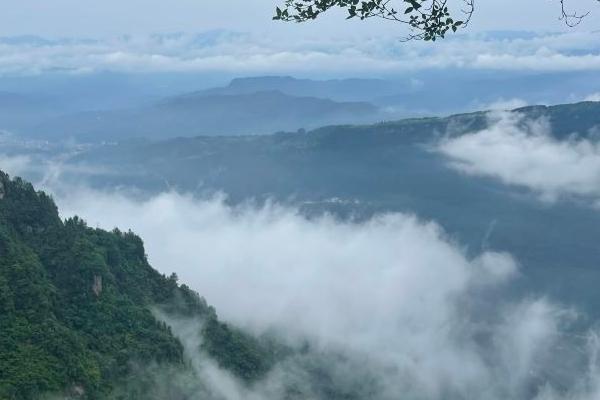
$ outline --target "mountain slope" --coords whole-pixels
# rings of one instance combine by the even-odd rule
[[[46,394],[92,399],[111,398],[118,388],[127,399],[164,398],[153,380],[145,383],[131,377],[139,366],[158,365],[183,372],[187,369],[183,346],[166,324],[156,318],[151,309],[158,306],[167,315],[202,320],[203,353],[212,357],[222,367],[231,371],[245,381],[251,381],[265,374],[273,360],[266,348],[253,338],[218,321],[215,311],[186,286],[178,286],[176,276],[167,278],[151,268],[147,261],[142,240],[131,232],[110,232],[90,228],[78,217],[61,222],[52,199],[19,178],[12,180],[0,171],[0,366],[0,399],[37,399]],[[183,398],[185,387],[167,387],[173,399]]]
[[[279,91],[288,95],[324,98],[330,98],[336,101],[369,101],[378,97],[395,94],[407,90],[406,85],[381,79],[345,79],[323,80],[300,79],[288,76],[259,76],[233,79],[227,86],[209,89],[196,93],[207,95],[233,95],[248,94],[266,91]]]
[[[25,95],[9,92],[0,91],[0,130],[18,130],[26,125],[31,127],[31,124],[39,123],[46,119],[57,115],[57,109],[49,100],[43,96],[39,96]]]
[[[332,123],[373,121],[377,119],[378,109],[369,103],[361,102],[336,102],[331,100],[312,97],[301,97],[291,96],[278,91],[263,91],[245,94],[216,94],[212,95],[195,93],[169,98],[152,107],[132,110],[99,111],[82,113],[60,117],[38,125],[32,132],[37,136],[46,140],[56,140],[72,138],[85,142],[96,142],[122,140],[132,138],[166,139],[176,137],[206,135],[264,134],[282,130],[294,130],[302,128],[311,128]]]
[[[384,212],[408,212],[437,221],[474,252],[486,246],[513,254],[528,267],[525,273],[534,289],[543,287],[567,303],[576,303],[591,313],[598,313],[600,298],[594,284],[599,276],[597,267],[600,251],[596,239],[600,234],[600,213],[575,201],[540,202],[536,194],[520,187],[508,186],[495,179],[468,175],[449,167],[447,159],[431,149],[443,135],[457,136],[484,128],[490,123],[485,112],[439,118],[413,119],[365,126],[329,126],[305,133],[291,133],[252,137],[211,137],[183,138],[154,143],[140,141],[113,146],[101,146],[79,154],[70,161],[76,167],[109,172],[85,177],[85,182],[100,188],[134,186],[151,193],[172,190],[202,194],[217,192],[227,193],[229,202],[271,199],[300,207],[308,213],[332,212],[341,217],[365,217]],[[586,102],[566,105],[530,107],[518,110],[531,118],[544,117],[552,127],[551,133],[556,140],[567,141],[575,133],[593,140],[600,123],[600,103]],[[77,182],[81,177],[70,175]]]

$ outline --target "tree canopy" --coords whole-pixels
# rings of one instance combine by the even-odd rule
[[[449,31],[455,32],[460,28],[467,27],[475,11],[475,0],[286,0],[282,7],[276,7],[273,19],[282,21],[303,22],[315,19],[325,12],[335,8],[346,9],[348,19],[358,18],[362,20],[370,18],[379,18],[408,25],[411,32],[406,39],[418,39],[428,41],[435,41],[440,38],[444,38]],[[568,0],[558,0],[560,7],[560,18],[567,25],[571,27],[579,24],[588,14],[570,11],[565,3]]]
[[[266,374],[273,362],[272,347],[245,333],[220,321],[215,310],[187,286],[178,284],[176,275],[164,276],[149,265],[142,240],[132,232],[108,231],[88,227],[84,221],[75,217],[62,222],[52,198],[19,178],[12,179],[0,170],[0,400],[26,400],[43,398],[47,395],[57,395],[50,398],[121,399],[188,399],[197,389],[194,383],[198,380],[185,357],[183,345],[164,321],[160,320],[152,310],[160,309],[164,314],[180,320],[202,320],[198,335],[203,338],[197,357],[210,356],[222,368],[249,383]],[[169,382],[167,371],[182,379],[190,375],[191,382]]]

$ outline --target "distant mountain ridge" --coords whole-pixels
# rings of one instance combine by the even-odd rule
[[[508,187],[498,180],[467,175],[449,167],[447,158],[433,150],[438,140],[448,135],[457,136],[484,129],[491,123],[487,112],[477,112],[446,117],[415,118],[368,125],[343,125],[322,127],[308,132],[294,132],[258,136],[178,138],[158,142],[138,141],[110,146],[93,147],[68,160],[75,167],[86,167],[109,173],[89,177],[86,182],[101,188],[120,187],[126,184],[152,194],[170,190],[197,194],[226,193],[229,202],[276,201],[291,204],[309,214],[330,212],[341,218],[365,218],[386,212],[408,212],[439,222],[450,234],[476,251],[480,250],[482,236],[494,220],[494,231],[486,244],[499,251],[508,251],[529,267],[525,273],[537,289],[542,284],[559,298],[575,302],[591,313],[599,311],[600,297],[593,286],[599,277],[597,266],[600,253],[596,238],[600,236],[600,212],[568,201],[550,205],[541,204],[535,195],[519,188]],[[574,134],[594,141],[600,126],[600,101],[553,106],[532,106],[514,110],[530,120],[542,117],[551,125],[551,133],[557,141],[569,141]],[[570,285],[577,285],[578,291],[565,290]]]
[[[272,76],[236,77],[225,71],[199,74],[152,73],[99,71],[88,74],[76,74],[60,70],[32,76],[8,75],[0,76],[0,92],[10,92],[30,98],[41,98],[47,100],[44,104],[22,103],[18,111],[0,104],[0,129],[51,140],[67,136],[74,138],[86,136],[86,140],[110,140],[110,129],[120,129],[118,137],[125,138],[148,135],[160,139],[180,136],[238,134],[268,134],[278,130],[312,129],[320,125],[347,123],[369,123],[415,116],[446,115],[493,107],[503,104],[522,104],[557,103],[580,100],[600,91],[600,75],[592,71],[562,72],[509,72],[498,73],[487,71],[434,70],[397,74],[387,73],[375,78],[369,77],[318,79],[311,77]],[[264,119],[257,119],[247,126],[236,125],[234,116],[210,131],[199,127],[199,123],[210,122],[203,118],[194,119],[188,116],[188,121],[175,121],[182,117],[164,114],[146,115],[157,111],[152,107],[162,101],[188,92],[192,95],[249,95],[254,93],[278,91],[288,96],[327,99],[339,103],[356,102],[373,104],[378,110],[377,115],[359,114],[345,121],[335,116],[306,115],[313,120],[298,121],[284,116],[290,108],[279,110],[280,122],[271,124]],[[25,36],[21,37],[0,38],[0,42],[10,46],[52,46],[66,43],[86,45],[87,40],[47,39]],[[215,31],[194,38],[203,46],[219,41],[222,36],[230,33]],[[181,39],[179,34],[157,35],[154,39],[161,43]],[[157,133],[159,128],[168,132]],[[224,131],[233,127],[232,132]],[[181,129],[190,129],[189,133]]]
[[[403,89],[383,79],[376,79],[354,78],[323,80],[301,79],[287,76],[261,76],[257,77],[235,78],[226,86],[209,89],[197,92],[199,94],[226,94],[233,95],[246,94],[263,91],[279,91],[288,95],[299,96],[329,98],[336,101],[367,101],[371,98],[388,95],[392,95]]]
[[[457,112],[495,107],[502,104],[527,103],[532,96],[550,100],[548,81],[552,80],[552,87],[568,87],[578,79],[588,79],[592,92],[596,86],[597,76],[586,74],[577,77],[552,74],[513,77],[476,74],[465,78],[459,71],[453,79],[432,72],[425,77],[416,75],[399,79],[369,79],[359,78],[318,80],[285,76],[264,76],[236,78],[223,86],[171,95],[168,89],[145,86],[143,78],[109,75],[92,77],[69,89],[58,97],[60,101],[40,103],[22,101],[23,95],[0,107],[0,128],[12,130],[24,135],[50,141],[73,140],[83,142],[119,141],[137,138],[160,140],[178,137],[267,134],[282,131],[309,130],[321,126],[343,124],[365,124],[383,121],[393,121],[410,116],[446,115]],[[522,98],[513,97],[526,83],[533,91]],[[68,102],[69,97],[80,98],[76,105]],[[48,99],[53,99],[51,91],[43,95]],[[12,82],[9,90],[14,91],[16,82]],[[161,90],[166,94],[157,95]],[[182,89],[172,89],[177,93]]]
[[[176,137],[208,135],[210,136],[221,135],[268,134],[278,131],[315,128],[319,126],[341,123],[359,123],[377,120],[379,113],[378,107],[366,102],[338,102],[328,99],[313,97],[292,96],[276,90],[236,94],[215,94],[196,92],[168,98],[151,107],[130,110],[96,111],[68,115],[50,120],[33,128],[33,135],[44,139],[55,140],[73,139],[84,142],[118,141],[133,138],[165,139]]]
[[[203,136],[156,141],[141,140],[106,146],[94,146],[70,159],[70,163],[94,166],[101,170],[115,169],[126,172],[127,180],[153,192],[163,190],[166,181],[170,187],[184,191],[209,190],[222,191],[239,200],[250,198],[306,199],[310,201],[341,196],[365,196],[376,199],[381,192],[401,194],[405,184],[413,184],[412,177],[429,162],[439,170],[438,174],[427,178],[437,182],[441,176],[454,175],[455,171],[448,171],[441,160],[431,162],[437,156],[429,150],[436,141],[445,136],[456,136],[484,129],[490,125],[490,115],[484,111],[441,117],[416,118],[362,125],[331,125],[304,132],[284,132],[268,135],[225,137]],[[529,106],[512,110],[526,117],[523,123],[543,117],[551,127],[551,133],[556,140],[568,140],[573,136],[594,139],[600,126],[600,102],[581,102],[581,103],[550,106]],[[123,177],[98,174],[92,178],[101,185],[118,186]],[[416,170],[402,166],[411,159],[420,166]],[[376,176],[371,179],[372,168],[378,170]],[[446,181],[432,187],[445,187]],[[378,166],[386,158],[387,164]],[[257,178],[248,180],[248,175]]]

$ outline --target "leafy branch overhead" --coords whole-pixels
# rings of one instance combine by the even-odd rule
[[[464,0],[463,18],[456,20],[452,18],[451,13],[447,5],[447,0],[404,0],[397,6],[390,0],[371,0],[367,1],[353,0],[286,0],[284,8],[277,7],[274,19],[285,21],[302,22],[315,19],[322,13],[336,7],[346,9],[348,13],[347,19],[358,18],[362,20],[375,17],[407,24],[411,27],[412,33],[409,38],[435,41],[438,38],[443,38],[449,30],[456,31],[459,27],[467,25],[474,10],[474,0]]]
[[[274,20],[297,22],[303,22],[316,19],[322,13],[335,8],[340,8],[347,11],[347,19],[358,18],[362,20],[374,17],[401,23],[408,25],[411,32],[406,39],[417,39],[431,41],[444,37],[450,31],[454,32],[468,25],[475,10],[475,0],[285,0],[283,7],[276,7]],[[569,26],[576,26],[587,14],[579,14],[575,12],[570,12],[566,9],[565,0],[559,0],[561,7],[561,19]]]

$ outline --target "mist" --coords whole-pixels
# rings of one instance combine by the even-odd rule
[[[92,189],[85,185],[86,177],[98,172],[91,167],[62,165],[59,159],[42,160],[31,156],[1,156],[0,167],[12,174],[38,176],[37,186],[52,194],[64,219],[77,214],[95,228],[132,230],[143,238],[151,265],[164,274],[176,273],[181,283],[188,284],[216,308],[220,318],[257,336],[268,335],[293,349],[309,348],[279,362],[263,380],[248,387],[198,350],[203,339],[197,335],[203,321],[170,319],[160,315],[180,338],[194,376],[153,368],[151,373],[166,383],[199,378],[192,398],[239,399],[285,399],[287,387],[297,387],[305,398],[328,398],[313,386],[315,374],[324,374],[334,387],[352,387],[352,393],[375,399],[477,399],[592,400],[600,396],[597,354],[600,342],[598,334],[583,313],[541,293],[517,291],[524,265],[513,255],[485,247],[476,255],[438,223],[410,213],[379,213],[365,220],[340,219],[325,213],[310,218],[294,207],[273,202],[230,205],[225,194],[206,197],[171,191],[142,198],[129,191]],[[448,157],[448,166],[469,175],[484,176],[529,189],[546,202],[572,196],[596,200],[600,153],[593,135],[561,141],[553,138],[545,120],[528,121],[515,114],[496,113],[489,128],[456,137],[446,137],[434,149]],[[70,174],[80,179],[63,179]]]
[[[222,197],[200,199],[171,191],[142,201],[118,192],[101,192],[81,187],[55,190],[55,197],[63,216],[80,215],[93,227],[131,229],[143,237],[151,264],[166,275],[173,272],[215,306],[222,319],[258,335],[270,333],[291,347],[309,343],[314,354],[340,354],[344,357],[327,363],[328,372],[349,381],[374,376],[377,383],[373,398],[390,399],[401,395],[417,399],[507,398],[540,399],[592,399],[599,395],[597,383],[596,333],[575,329],[584,316],[545,297],[514,294],[510,287],[519,280],[520,263],[509,254],[490,251],[469,258],[461,246],[437,224],[409,214],[383,214],[364,222],[342,221],[328,215],[308,219],[294,209],[276,204],[228,206]],[[303,381],[307,360],[295,357],[279,364],[261,384],[248,388],[195,352],[197,344],[185,346],[196,371],[218,399],[281,398],[285,383]],[[184,344],[192,340],[186,325],[170,323]]]
[[[485,129],[460,136],[447,139],[438,144],[436,150],[448,157],[450,167],[471,175],[492,177],[506,184],[524,187],[538,194],[542,200],[555,201],[560,198],[579,198],[597,203],[600,196],[600,145],[594,132],[581,132],[583,138],[574,134],[566,140],[559,140],[552,136],[550,124],[546,119],[528,120],[518,113],[493,113],[489,115],[490,125]]]

